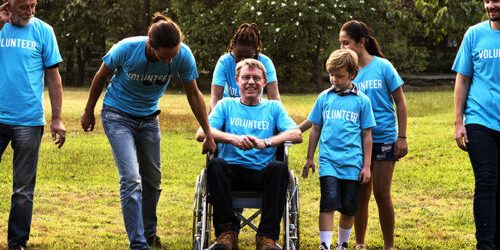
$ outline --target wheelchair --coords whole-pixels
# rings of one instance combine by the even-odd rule
[[[197,178],[194,195],[192,234],[192,248],[195,250],[204,250],[211,249],[211,243],[213,239],[211,238],[212,206],[208,201],[207,178],[206,168],[205,167]],[[282,229],[283,249],[290,250],[298,250],[300,246],[299,209],[299,192],[298,179],[294,174],[294,170],[289,170],[289,185],[287,190],[285,206],[282,219]],[[257,232],[257,227],[251,222],[261,214],[262,200],[262,196],[260,192],[237,192],[233,191],[232,194],[233,201],[232,202],[237,216],[240,220],[240,228],[248,226]],[[288,168],[288,148],[293,144],[290,142],[286,142],[277,148],[276,156],[276,160],[283,161]],[[240,212],[244,208],[254,208],[258,210],[247,218]],[[213,158],[211,155],[206,162]]]

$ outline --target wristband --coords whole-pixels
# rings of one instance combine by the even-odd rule
[[[408,137],[404,136],[398,136],[398,138],[406,139]]]

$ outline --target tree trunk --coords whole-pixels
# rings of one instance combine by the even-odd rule
[[[150,0],[144,0],[143,3],[144,19],[144,26],[147,31],[151,18],[150,17]]]

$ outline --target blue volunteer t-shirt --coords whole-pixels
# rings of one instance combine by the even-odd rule
[[[280,102],[273,100],[262,100],[257,106],[249,106],[241,103],[240,98],[225,98],[218,102],[214,110],[209,117],[209,124],[214,128],[231,134],[240,135],[251,135],[261,139],[265,139],[284,131],[296,128],[298,127],[288,114]],[[218,143],[218,157],[223,158],[227,163],[237,165],[248,168],[258,170],[264,169],[270,161],[274,160],[276,151],[276,147],[270,147],[262,150],[258,149],[253,149],[245,151],[238,148],[230,144]]]
[[[103,61],[106,66],[114,70],[114,75],[108,88],[104,100],[104,104],[118,109],[128,114],[141,117],[150,115],[158,109],[158,103],[159,99],[164,93],[170,81],[172,75],[178,74],[182,82],[186,83],[190,82],[198,77],[195,59],[189,47],[182,42],[179,52],[170,64],[166,64],[162,62],[147,62],[145,51],[148,38],[144,36],[125,38],[113,46],[107,54],[103,57]]]
[[[224,87],[224,93],[223,97],[240,97],[239,88],[236,82],[236,63],[234,57],[231,53],[226,53],[220,57],[218,61],[214,70],[213,75],[212,84],[219,86]],[[259,53],[257,60],[261,62],[264,66],[266,70],[267,79],[267,83],[277,82],[276,70],[273,63],[270,58],[261,53]]]
[[[6,22],[0,32],[0,123],[12,125],[29,126],[40,126],[45,124],[43,105],[43,98],[44,72],[48,67],[56,65],[62,61],[54,32],[51,26],[37,18],[33,17],[27,26],[16,26]]]
[[[362,129],[372,128],[376,125],[372,109],[369,98],[359,90],[357,94],[350,94],[342,96],[338,95],[330,88],[321,93],[318,97],[308,118],[313,124],[321,126],[321,132],[319,140],[319,176],[333,176],[340,179],[353,180],[358,180],[359,174],[363,164]]]
[[[465,110],[465,124],[479,124],[500,132],[500,31],[491,29],[490,21],[485,21],[469,28],[465,35],[451,70],[471,78],[471,84],[466,101]]]
[[[397,132],[396,113],[394,107],[394,101],[391,94],[398,88],[402,86],[404,83],[394,67],[387,59],[375,56],[374,56],[370,63],[361,69],[353,82],[356,86],[370,98],[376,122],[376,126],[372,129],[372,138],[374,143],[394,143],[397,139]]]

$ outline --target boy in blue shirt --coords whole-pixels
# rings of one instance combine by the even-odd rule
[[[358,66],[356,53],[347,49],[341,49],[333,52],[327,61],[326,68],[329,73],[332,87],[322,92],[319,96],[308,118],[313,124],[310,136],[307,157],[302,176],[308,178],[309,169],[315,172],[314,155],[319,140],[320,144],[319,159],[319,168],[321,195],[319,224],[321,245],[319,249],[331,249],[333,230],[333,218],[335,209],[341,213],[338,232],[338,241],[335,249],[346,249],[350,236],[351,230],[358,207],[358,196],[361,183],[367,183],[371,176],[370,166],[372,146],[371,129],[376,125],[370,101],[368,97],[357,89],[352,82],[357,73]]]

